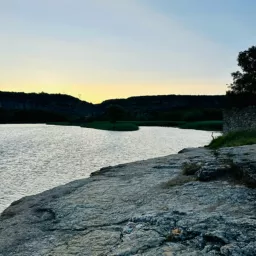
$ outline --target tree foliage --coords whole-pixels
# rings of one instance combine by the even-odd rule
[[[118,105],[109,105],[106,110],[107,115],[109,119],[112,123],[114,123],[122,118],[125,114],[125,109],[122,107]]]
[[[241,70],[232,73],[233,82],[229,85],[230,90],[227,91],[227,95],[234,104],[235,100],[237,105],[256,105],[256,46],[252,46],[247,50],[239,52],[237,60],[239,66]]]

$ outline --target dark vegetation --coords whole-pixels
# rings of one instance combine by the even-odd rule
[[[222,121],[203,121],[195,122],[163,121],[120,121],[113,123],[114,122],[104,121],[94,121],[92,122],[87,122],[80,124],[79,125],[83,127],[99,129],[106,130],[125,131],[129,131],[138,130],[140,125],[141,126],[153,126],[172,127],[176,127],[184,129],[193,129],[202,130],[217,131],[221,131],[222,129]],[[67,125],[72,125],[72,123],[67,123]],[[62,125],[66,125],[66,123],[62,123]],[[54,124],[60,124],[58,123],[51,123]]]
[[[217,149],[221,147],[228,147],[245,145],[249,145],[256,144],[256,130],[251,130],[249,131],[243,131],[231,132],[226,135],[221,136],[214,139],[212,141],[209,145],[208,147],[212,149]]]
[[[56,122],[69,122],[70,120],[70,116],[69,118],[65,115],[60,113],[56,113],[48,111],[40,110],[6,110],[0,109],[0,123],[35,123]]]
[[[82,117],[93,113],[94,109],[94,105],[85,101],[81,101],[74,97],[68,95],[56,94],[38,93],[40,94],[32,93],[1,92],[0,93],[0,123],[31,123],[60,122],[79,121]]]
[[[240,66],[241,71],[232,72],[233,83],[229,84],[229,89],[226,93],[226,101],[228,107],[232,107],[241,108],[249,106],[256,106],[256,46],[252,46],[247,50],[239,52],[237,60],[239,68]],[[212,140],[208,147],[212,149],[217,149],[221,147],[226,147],[247,145],[256,144],[256,130],[248,130],[242,131],[231,132],[225,135],[219,137]]]
[[[209,120],[211,121],[206,121],[190,122],[184,123],[186,124],[179,125],[180,128],[187,129],[206,130],[211,131],[222,131],[223,123],[222,121],[214,120]]]
[[[120,121],[123,122],[131,122],[137,125],[138,126],[154,126],[171,127],[179,127],[186,123],[187,122],[181,121]]]
[[[187,162],[183,164],[182,169],[182,174],[185,175],[189,176],[190,175],[194,175],[201,167],[201,165],[196,163]]]
[[[59,94],[35,93],[30,93],[0,92],[0,123],[47,123],[65,125],[76,125],[98,129],[117,130],[133,130],[138,129],[138,126],[161,126],[189,128],[196,129],[221,130],[222,108],[224,105],[224,96],[188,96],[174,95],[133,97],[126,99],[107,100],[100,104],[93,104],[83,101],[71,96]]]
[[[118,105],[114,105],[110,104],[106,109],[105,114],[108,119],[109,119],[112,124],[112,130],[117,130],[116,123],[119,120],[123,117],[126,113],[125,109]],[[133,131],[134,129],[137,130],[138,128],[139,127],[135,128],[136,126],[137,125],[130,124],[124,125],[119,123],[118,126],[119,130],[121,129],[123,132],[123,129],[128,130],[133,127]]]
[[[247,50],[240,52],[237,59],[238,65],[241,70],[232,73],[233,82],[229,85],[229,89],[227,92],[227,105],[230,107],[243,107],[251,105],[256,105],[256,46],[252,46]]]
[[[102,114],[99,118],[105,121],[109,118],[104,114],[108,106],[113,105],[117,105],[121,107],[125,110],[120,120],[127,121],[181,121],[186,122],[197,121],[222,120],[222,109],[224,106],[224,102],[225,96],[203,96],[169,95],[165,95],[161,96],[150,96],[132,97],[125,99],[107,100],[100,104],[96,105]]]
[[[191,175],[192,176],[188,176],[181,174],[180,174],[175,177],[162,184],[162,188],[166,188],[167,189],[173,187],[180,186],[190,182],[198,180],[195,178],[197,177],[195,177]]]
[[[105,121],[101,121],[99,122],[95,121],[93,122],[89,122],[82,124],[81,123],[81,127],[91,128],[103,130],[121,131],[135,131],[139,129],[139,128],[136,124],[129,122],[114,122],[116,123]]]

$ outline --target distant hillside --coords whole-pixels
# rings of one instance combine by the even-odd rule
[[[103,109],[107,106],[111,104],[116,104],[120,105],[125,108],[131,110],[137,110],[137,109],[145,111],[167,111],[173,109],[196,108],[223,108],[224,106],[225,96],[219,95],[215,96],[195,95],[160,95],[156,96],[142,96],[132,97],[125,99],[116,99],[106,100],[97,106]]]
[[[161,95],[157,96],[147,96],[131,97],[127,99],[119,99],[109,100],[105,101],[98,105],[99,112],[104,113],[105,109],[110,105],[113,104],[122,106],[127,112],[127,115],[123,118],[126,120],[149,120],[153,121],[157,120],[174,121],[192,121],[215,120],[222,120],[222,109],[225,104],[225,96],[207,96],[173,95]]]
[[[91,115],[96,109],[94,105],[90,103],[83,101],[71,96],[62,94],[32,93],[10,92],[0,92],[0,122],[35,122],[58,121],[65,121],[78,118],[84,116]]]
[[[113,104],[122,106],[126,110],[127,114],[123,119],[132,120],[184,120],[188,119],[195,120],[205,120],[210,115],[212,120],[221,120],[221,110],[224,106],[224,96],[201,96],[179,95],[140,96],[123,99],[115,99],[107,100],[99,104],[94,104],[83,101],[71,96],[62,94],[32,93],[8,92],[0,92],[0,122],[37,122],[81,120],[89,116],[93,116],[93,119],[97,119],[102,120],[106,119],[105,112],[108,106]]]
[[[56,94],[38,93],[40,94],[33,93],[11,92],[0,92],[0,107],[6,109],[35,110],[35,109],[40,110],[44,110],[58,112],[78,114],[83,114],[90,113],[95,108],[93,104],[83,101],[71,96],[62,94]]]

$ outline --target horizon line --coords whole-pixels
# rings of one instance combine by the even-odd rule
[[[137,95],[131,96],[124,98],[112,98],[106,99],[100,102],[92,102],[85,100],[79,98],[79,96],[75,96],[71,94],[63,93],[57,93],[43,92],[45,91],[39,92],[34,92],[14,91],[4,91],[0,90],[0,92],[9,93],[15,93],[34,94],[40,94],[59,95],[63,95],[72,97],[78,99],[78,100],[93,104],[101,104],[104,102],[114,100],[126,100],[131,98],[142,97],[149,97],[168,96],[210,96],[225,96],[225,94],[161,94],[143,95]]]

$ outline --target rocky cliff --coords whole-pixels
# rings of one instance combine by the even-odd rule
[[[0,256],[82,255],[94,256],[99,255],[105,256],[124,255],[171,256],[229,255],[236,256],[241,255],[256,256],[256,145],[248,146],[229,148],[213,151],[203,148],[184,150],[178,154],[119,166],[104,168],[93,174],[90,178],[76,181],[34,196],[27,197],[15,202],[3,212],[0,218]]]

